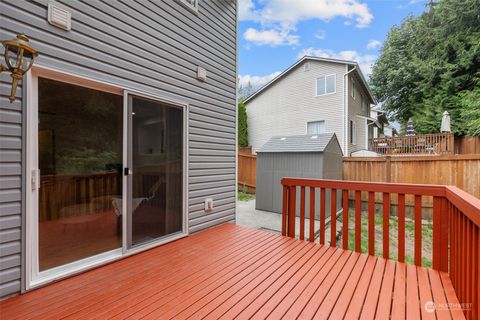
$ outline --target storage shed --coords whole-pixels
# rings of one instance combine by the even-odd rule
[[[282,193],[281,178],[288,177],[330,179],[342,180],[342,153],[340,145],[334,133],[326,133],[324,134],[285,136],[279,136],[273,137],[257,151],[256,190],[256,209],[259,210],[281,213],[282,207]],[[330,196],[328,193],[326,199],[327,217],[330,213]],[[340,208],[341,193],[339,193],[337,199],[338,199],[337,208]],[[307,201],[305,210],[309,210]],[[318,207],[315,211],[318,218]],[[309,197],[307,189],[307,199]],[[319,192],[317,189],[317,198]]]

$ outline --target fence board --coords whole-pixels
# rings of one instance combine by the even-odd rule
[[[433,156],[429,157],[424,156],[418,157],[388,157],[362,158],[344,158],[343,163],[343,179],[357,181],[382,182],[424,184],[453,185],[458,187],[478,198],[480,195],[480,186],[477,181],[480,181],[480,154],[476,155]]]
[[[238,183],[240,190],[245,191],[252,193],[255,193],[256,187],[256,155],[243,154],[239,153],[238,156]]]

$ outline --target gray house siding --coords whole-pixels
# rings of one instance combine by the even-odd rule
[[[21,271],[21,264],[22,204],[21,200],[22,196],[22,110],[21,87],[18,87],[16,94],[18,98],[14,103],[10,104],[8,97],[10,94],[10,76],[3,72],[0,77],[0,298],[7,295],[20,291],[21,285],[20,279]]]
[[[36,64],[46,67],[102,81],[189,104],[189,157],[188,161],[189,177],[189,232],[194,232],[235,218],[236,54],[236,1],[199,1],[198,14],[193,13],[176,1],[131,1],[125,0],[105,2],[59,0],[55,1],[72,12],[72,30],[65,31],[49,24],[47,20],[47,0],[30,1],[4,0],[0,2],[1,40],[12,38],[19,33],[25,33],[30,37],[32,46],[41,52]],[[16,293],[21,289],[20,281],[22,214],[22,169],[22,111],[27,112],[20,99],[11,104],[7,100],[9,93],[9,77],[2,74],[1,82],[0,163],[0,220],[0,297]],[[216,209],[207,214],[202,210],[205,197],[213,197]],[[205,68],[208,74],[205,83],[195,79],[198,66]],[[17,94],[21,98],[20,87]]]

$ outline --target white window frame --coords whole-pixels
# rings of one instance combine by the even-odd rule
[[[317,97],[322,96],[324,96],[334,94],[336,93],[336,74],[325,74],[327,75],[322,75],[316,78],[315,81],[315,93]],[[318,94],[318,80],[323,77],[325,78],[325,93],[323,94]],[[331,77],[332,75],[334,79],[334,91],[329,93],[327,93],[327,77]]]
[[[199,0],[193,0],[194,2],[194,4],[192,4],[187,0],[177,0],[177,2],[178,2],[189,10],[196,14],[198,14],[198,4]]]
[[[321,134],[326,132],[326,121],[324,120],[314,120],[312,121],[307,121],[305,126],[305,130],[306,134],[310,134],[308,132],[308,124],[313,123],[319,122],[323,122],[324,124],[324,132],[318,134]]]
[[[349,140],[351,145],[357,145],[357,128],[356,121],[352,120],[350,120],[349,129],[350,138]]]
[[[352,78],[352,84],[351,95],[354,100],[356,100],[355,87],[355,83]]]
[[[169,242],[188,236],[189,232],[188,215],[188,198],[189,192],[188,183],[189,179],[188,164],[189,104],[182,101],[151,94],[60,70],[36,64],[25,76],[26,88],[26,107],[28,111],[26,117],[26,166],[24,182],[27,190],[25,197],[26,207],[26,218],[25,287],[27,291],[57,280],[68,277],[85,271],[126,257]],[[126,98],[128,94],[145,97],[183,108],[184,112],[183,169],[184,174],[182,182],[184,186],[183,199],[182,231],[135,248],[128,249],[126,245],[126,235],[125,231],[127,220],[126,207],[127,187],[123,188],[122,194],[123,200],[123,221],[122,247],[92,256],[43,271],[39,271],[38,224],[38,189],[40,177],[38,167],[38,158],[37,154],[38,144],[37,134],[38,130],[38,77],[46,78],[62,82],[119,95],[124,97],[123,165],[126,166],[127,152],[126,126],[127,116]],[[31,187],[35,179],[39,179],[35,182],[36,188]],[[126,176],[124,176],[123,185],[126,186]]]

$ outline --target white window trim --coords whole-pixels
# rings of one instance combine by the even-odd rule
[[[189,232],[188,213],[189,190],[188,185],[189,177],[188,164],[189,104],[184,102],[165,97],[150,94],[137,90],[121,86],[36,64],[26,75],[25,79],[27,91],[26,96],[27,105],[26,130],[26,166],[24,182],[27,187],[25,196],[26,208],[26,250],[25,254],[26,266],[24,290],[30,290],[51,282],[56,281],[129,256],[166,243],[188,236]],[[127,249],[125,230],[122,236],[122,247],[79,260],[44,271],[39,272],[38,233],[38,187],[34,191],[30,187],[34,170],[39,180],[38,160],[37,156],[38,142],[34,138],[38,129],[38,77],[46,78],[67,83],[124,96],[124,119],[126,110],[125,98],[128,93],[164,102],[176,106],[184,108],[184,145],[183,150],[184,176],[182,181],[184,185],[183,206],[183,217],[182,231],[135,248]],[[124,129],[123,161],[125,166],[127,149]],[[127,213],[123,211],[123,228],[126,228]],[[126,202],[126,188],[123,188],[122,195]],[[126,209],[125,201],[122,207]]]
[[[184,0],[175,0],[179,3],[186,8],[191,11],[195,14],[198,14],[198,1],[200,0],[195,0],[195,5],[190,4],[188,1]]]
[[[327,75],[322,75],[316,78],[315,81],[315,93],[316,97],[326,96],[327,95],[336,94],[337,83],[336,82],[336,74],[325,74]],[[330,76],[333,76],[334,78],[334,91],[330,93],[326,93],[326,91],[327,83],[326,78]],[[325,77],[325,93],[319,95],[318,92],[318,79],[322,77]]]
[[[352,79],[351,95],[354,100],[356,100],[355,87],[355,83]]]
[[[308,134],[308,124],[311,123],[318,122],[322,122],[322,121],[324,122],[324,126],[325,132],[323,133],[326,133],[327,132],[326,129],[326,120],[311,120],[313,121],[307,121],[305,125],[305,133]]]

